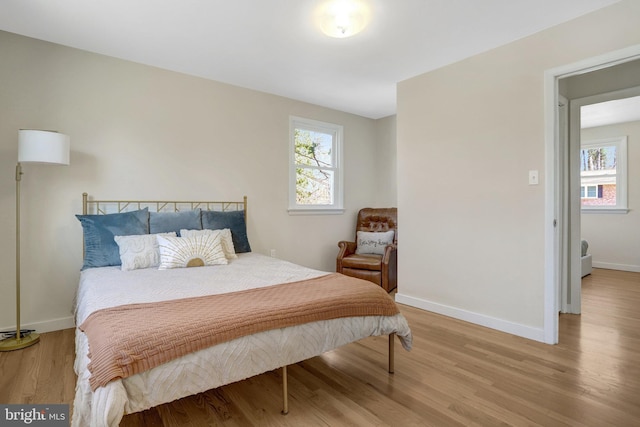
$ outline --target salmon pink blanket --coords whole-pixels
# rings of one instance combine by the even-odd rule
[[[400,313],[394,301],[382,288],[369,282],[335,273],[316,278],[266,287],[216,295],[150,303],[131,304],[103,309],[93,312],[79,327],[88,337],[90,362],[88,366],[91,376],[89,381],[93,391],[117,378],[125,378],[155,367],[190,353],[224,342],[255,333],[312,322],[346,317],[367,316],[393,316]]]

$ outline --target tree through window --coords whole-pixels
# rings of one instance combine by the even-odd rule
[[[289,211],[333,211],[342,209],[342,185],[341,156],[342,126],[306,119],[291,117],[291,154],[290,202]]]
[[[626,137],[619,137],[602,140],[582,142],[580,152],[581,196],[581,208],[598,209],[607,209],[626,208]]]

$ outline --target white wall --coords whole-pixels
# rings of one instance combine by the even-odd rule
[[[640,121],[582,129],[581,134],[582,141],[595,140],[610,137],[627,136],[628,192],[628,206],[630,210],[627,214],[613,214],[591,213],[581,215],[581,227],[582,237],[589,242],[589,252],[592,256],[594,266],[598,267],[640,272],[640,240],[638,231],[640,227]]]
[[[244,194],[249,197],[248,232],[253,251],[267,254],[272,247],[278,257],[315,268],[334,272],[338,241],[354,235],[354,219],[357,209],[395,196],[393,188],[378,188],[376,167],[378,149],[396,141],[378,140],[377,121],[304,103],[6,33],[0,31],[0,112],[0,177],[0,267],[0,328],[15,326],[15,187],[14,172],[17,159],[17,131],[22,128],[59,130],[71,136],[71,166],[24,165],[22,188],[22,321],[43,331],[71,326],[70,312],[82,260],[81,227],[74,214],[80,213],[82,191],[103,199],[133,199],[240,200]],[[301,116],[345,126],[345,215],[289,216],[287,212],[289,115]]]
[[[402,255],[399,259],[399,301],[543,341],[544,277],[544,204],[545,200],[544,71],[640,43],[640,1],[624,1],[507,45],[399,83],[397,123],[399,223],[412,233],[403,233]],[[540,170],[540,185],[528,186],[528,170]]]
[[[371,166],[375,168],[376,180],[376,196],[375,203],[376,207],[397,207],[397,170],[396,115],[376,120],[377,129],[376,164]]]

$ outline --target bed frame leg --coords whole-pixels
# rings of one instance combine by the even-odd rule
[[[287,366],[283,366],[282,369],[282,375],[283,397],[283,408],[281,413],[284,415],[288,415],[288,385],[287,370]]]
[[[394,351],[395,345],[395,333],[391,333],[390,335],[389,333],[388,355],[388,372],[390,373],[394,373],[395,363]]]

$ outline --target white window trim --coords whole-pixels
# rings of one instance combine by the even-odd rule
[[[344,175],[343,170],[343,126],[295,116],[290,116],[289,149],[289,203],[288,212],[292,215],[342,214],[345,210],[343,193],[344,183],[343,179]],[[334,163],[333,168],[335,180],[334,189],[334,203],[331,205],[299,205],[296,201],[296,172],[294,131],[296,127],[318,131],[335,135],[334,145]]]
[[[623,214],[628,213],[627,196],[628,192],[627,181],[627,136],[621,136],[617,137],[612,137],[594,140],[581,141],[581,149],[586,148],[599,147],[608,145],[612,145],[616,146],[617,159],[616,170],[616,206],[590,206],[581,208],[581,213],[602,213]]]

